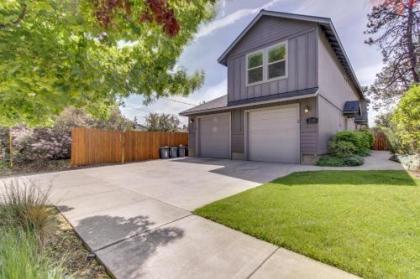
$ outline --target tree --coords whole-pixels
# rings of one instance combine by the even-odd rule
[[[381,127],[385,127],[389,128],[391,125],[390,120],[391,122],[392,112],[386,112],[381,114],[376,117],[375,122],[376,125]]]
[[[377,74],[374,84],[369,87],[368,96],[375,100],[374,105],[375,109],[392,104],[400,98],[403,94],[412,84],[420,81],[419,75],[416,71],[416,40],[418,42],[420,34],[420,15],[419,6],[416,0],[383,0],[377,5],[373,6],[371,13],[368,14],[368,20],[367,29],[364,33],[371,35],[366,42],[369,45],[376,45],[381,49],[385,65],[381,72]]]
[[[394,113],[391,118],[392,129],[394,133],[402,147],[402,150],[409,153],[412,152],[420,152],[420,85],[416,85],[407,91],[401,99]]]
[[[176,62],[183,49],[197,30],[200,23],[210,19],[213,15],[214,0],[148,0],[140,1],[118,0],[90,0],[84,1],[62,0],[41,0],[37,1],[19,0],[0,1],[0,125],[11,126],[22,123],[30,125],[52,124],[55,117],[67,107],[71,106],[84,109],[96,116],[106,116],[111,112],[113,107],[129,94],[142,94],[148,102],[161,96],[178,95],[186,95],[201,86],[203,79],[203,73],[199,71],[189,75],[185,70],[176,67]]]
[[[62,130],[70,132],[72,127],[81,127],[103,129],[108,130],[125,131],[134,129],[136,127],[136,123],[123,116],[121,112],[117,106],[111,109],[109,117],[105,119],[97,119],[88,113],[82,110],[83,109],[69,108],[65,109],[57,118],[52,128],[58,130]]]
[[[146,120],[146,126],[148,131],[153,131],[174,132],[179,131],[180,122],[179,118],[175,115],[165,114],[151,113],[146,117],[145,122]]]

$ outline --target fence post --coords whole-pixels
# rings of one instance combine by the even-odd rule
[[[125,163],[125,132],[123,131],[124,132],[120,132],[120,136],[121,150],[121,163]]]

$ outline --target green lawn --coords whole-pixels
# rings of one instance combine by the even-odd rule
[[[367,278],[420,278],[420,180],[415,180],[403,171],[320,171],[294,173],[286,177],[278,179],[264,185],[210,204],[195,211],[196,214],[262,239]]]

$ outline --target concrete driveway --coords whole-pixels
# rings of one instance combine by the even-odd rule
[[[320,169],[313,166],[287,165],[240,161],[186,158],[175,160],[159,160],[128,164],[85,169],[33,176],[28,178],[45,188],[51,183],[52,187],[52,200],[72,224],[80,236],[114,276],[118,278],[265,278],[352,278],[352,275],[228,228],[192,214],[193,209],[217,200],[257,186],[265,182],[295,171]],[[400,165],[382,159],[389,155],[382,153],[375,153],[365,165],[363,169],[401,169]]]

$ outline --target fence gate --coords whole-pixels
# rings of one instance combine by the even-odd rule
[[[384,132],[376,132],[374,135],[374,139],[373,150],[389,150],[389,142]]]

